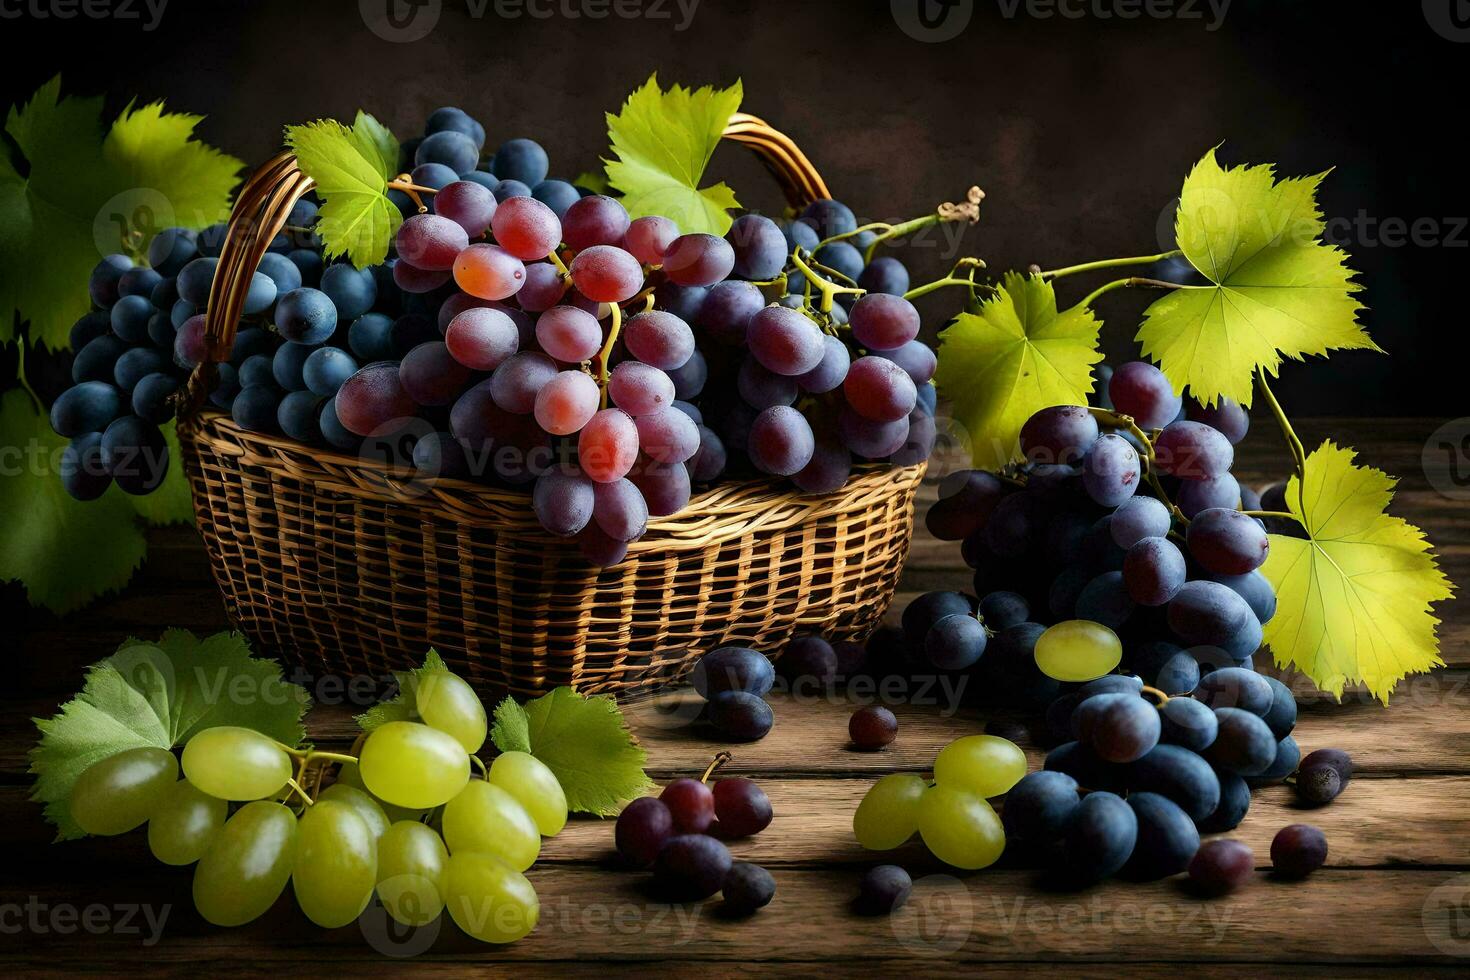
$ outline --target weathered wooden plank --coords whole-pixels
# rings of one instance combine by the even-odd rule
[[[1049,891],[1028,871],[991,870],[957,877],[945,874],[920,876],[908,906],[888,918],[858,918],[848,904],[856,891],[857,870],[778,868],[776,900],[753,921],[723,916],[717,900],[701,905],[668,906],[650,893],[646,874],[538,865],[528,874],[540,894],[540,924],[525,940],[500,948],[485,947],[458,933],[446,920],[426,935],[429,958],[481,964],[591,960],[615,963],[668,960],[841,965],[903,959],[915,969],[951,968],[972,961],[1192,962],[1215,958],[1236,963],[1455,963],[1468,950],[1455,916],[1463,916],[1464,880],[1457,871],[1324,871],[1300,882],[1279,882],[1263,874],[1235,895],[1207,901],[1194,898],[1174,880],[1144,884],[1114,881],[1080,893]],[[191,909],[188,871],[156,867],[114,870],[80,886],[64,867],[51,876],[15,878],[16,894],[33,895],[46,912],[97,907],[105,914],[142,905],[156,917],[168,908],[158,944],[142,948],[143,935],[99,929],[82,942],[49,926],[23,931],[9,943],[9,956],[44,959],[54,968],[81,962],[226,960],[235,957],[257,964],[291,962],[328,953],[339,968],[354,960],[377,960],[387,946],[381,926],[361,924],[324,932],[304,920],[288,894],[260,920],[235,930],[207,926]]]

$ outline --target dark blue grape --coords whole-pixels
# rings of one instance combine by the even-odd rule
[[[87,381],[103,381],[111,383],[115,376],[115,367],[118,360],[129,349],[128,344],[109,334],[95,338],[78,351],[72,362],[71,375],[74,382],[79,384]]]
[[[102,431],[119,416],[123,409],[122,393],[115,387],[103,381],[89,380],[80,383],[65,391],[54,401],[50,410],[50,422],[57,434],[70,439],[89,433]]]
[[[1065,773],[1044,770],[1028,773],[1006,794],[1002,817],[1009,841],[1030,842],[1048,845],[1060,838],[1073,820],[1080,803],[1079,787],[1075,779]]]
[[[808,206],[802,213],[801,218],[815,228],[821,240],[855,232],[858,226],[857,221],[852,210],[840,202],[830,199],[819,199]]]
[[[774,718],[769,704],[757,695],[742,691],[725,691],[715,695],[710,699],[708,717],[715,730],[728,741],[747,742],[759,740],[770,731]]]
[[[63,452],[60,463],[60,472],[63,488],[73,498],[82,501],[94,500],[101,496],[112,483],[112,478],[102,459],[100,433],[93,432],[82,435],[71,441]]]
[[[853,285],[861,275],[864,267],[864,261],[861,252],[846,240],[830,243],[818,249],[814,256],[815,262],[841,275],[843,285]]]
[[[513,180],[522,183],[528,188],[533,187],[546,179],[549,169],[549,159],[545,150],[537,143],[529,139],[520,138],[511,140],[501,145],[496,151],[489,171],[501,181]],[[472,170],[473,166],[463,168],[460,172]],[[498,193],[497,198],[504,200]]]
[[[182,327],[183,323],[198,313],[198,307],[181,298],[170,307],[169,315],[170,323],[177,329]]]
[[[1262,717],[1277,738],[1284,739],[1293,732],[1297,719],[1297,705],[1291,690],[1284,683],[1273,677],[1266,676],[1265,680],[1272,689],[1272,704]]]
[[[141,378],[133,387],[130,401],[133,413],[139,417],[156,425],[160,425],[174,417],[175,411],[170,399],[180,385],[179,380],[170,373],[157,372],[149,374]]]
[[[428,117],[424,131],[426,137],[439,132],[448,131],[457,132],[469,137],[478,148],[483,146],[485,138],[485,131],[482,125],[461,109],[454,107],[442,107],[435,110]]]
[[[216,377],[215,384],[209,395],[211,404],[227,412],[231,409],[233,402],[241,387],[238,376],[238,371],[234,365],[227,363],[216,365]]]
[[[1269,728],[1259,716],[1239,708],[1222,707],[1214,709],[1220,729],[1216,738],[1204,755],[1218,768],[1223,768],[1245,777],[1256,776],[1266,771],[1275,760],[1278,740],[1273,736]]]
[[[326,267],[321,276],[320,289],[331,301],[335,308],[335,316],[345,319],[354,319],[371,310],[377,297],[377,284],[370,269],[358,269],[346,263],[339,263]]]
[[[1199,833],[1194,823],[1183,809],[1171,800],[1156,793],[1143,792],[1130,795],[1127,802],[1137,817],[1138,826],[1136,844],[1124,870],[1128,876],[1141,880],[1155,880],[1184,872],[1200,845]]]
[[[198,254],[197,244],[198,234],[193,230],[176,227],[164,228],[154,236],[149,243],[147,253],[149,265],[163,276],[176,276],[183,267]]]
[[[68,343],[72,350],[79,351],[92,341],[109,333],[111,328],[109,312],[105,311],[92,311],[80,318],[70,329]]]
[[[270,279],[275,286],[278,294],[284,294],[302,286],[304,282],[301,270],[287,255],[271,252],[263,256],[258,268],[259,273]]]
[[[359,369],[359,363],[346,352],[336,347],[323,347],[311,352],[302,366],[302,377],[308,389],[317,396],[327,397],[335,394],[345,381]]]
[[[1271,764],[1264,772],[1248,778],[1247,782],[1253,787],[1257,787],[1275,784],[1280,782],[1297,770],[1301,760],[1301,752],[1297,742],[1292,736],[1288,735],[1278,741],[1275,756]]]
[[[1208,763],[1195,752],[1175,744],[1160,744],[1131,765],[1127,777],[1129,788],[1159,794],[1171,800],[1187,813],[1192,820],[1202,820],[1213,814],[1220,804],[1220,780]]]
[[[980,600],[979,609],[980,616],[986,627],[992,631],[999,631],[1030,620],[1030,605],[1024,597],[1014,592],[999,591],[990,593]]]
[[[94,304],[100,307],[110,308],[119,298],[118,284],[123,274],[133,267],[132,261],[127,255],[111,254],[103,257],[90,274],[88,286],[89,294]]]
[[[201,257],[188,262],[177,275],[176,282],[180,298],[197,308],[204,308],[207,304],[218,259],[213,257]]]
[[[156,271],[150,268],[140,266],[128,270],[119,278],[118,285],[119,298],[134,296],[150,300],[153,291],[164,278]]]
[[[762,697],[772,689],[775,676],[774,667],[769,659],[756,651],[739,647],[723,647],[707,654],[698,661],[690,675],[691,682],[697,692],[706,699],[725,691],[738,690]]]
[[[243,387],[235,399],[231,411],[232,419],[241,427],[254,432],[272,434],[278,431],[277,410],[282,398],[282,392],[273,386],[258,384]]]
[[[253,272],[243,305],[242,312],[246,314],[255,314],[263,312],[276,302],[278,294],[275,283],[271,278],[260,272]]]
[[[1177,745],[1194,752],[1203,752],[1213,743],[1218,733],[1218,721],[1212,709],[1190,698],[1179,697],[1172,698],[1159,709],[1161,724],[1161,742]]]
[[[268,330],[262,327],[253,327],[240,330],[236,333],[229,360],[238,366],[247,359],[258,354],[273,355],[278,344],[278,339]]]
[[[238,371],[239,382],[241,387],[259,384],[276,384],[273,365],[274,359],[272,355],[266,354],[255,354],[246,358],[240,365]]]
[[[1139,819],[1129,803],[1113,793],[1094,791],[1083,797],[1062,840],[1058,867],[1064,875],[1080,883],[1089,883],[1109,878],[1121,869],[1134,851],[1139,834]]]
[[[348,330],[348,342],[353,354],[363,363],[371,363],[375,361],[396,359],[398,354],[394,338],[395,321],[384,313],[366,313],[353,321]]]
[[[1124,572],[1110,571],[1092,578],[1077,597],[1075,608],[1076,618],[1094,621],[1116,630],[1124,624],[1134,612],[1135,604],[1124,582]]]
[[[414,159],[416,165],[439,164],[446,166],[458,174],[475,169],[479,161],[479,149],[474,140],[464,134],[450,130],[442,130],[426,136],[417,147]]]
[[[532,197],[550,207],[559,219],[564,217],[571,206],[581,198],[580,192],[572,185],[564,181],[551,179],[541,181],[532,188]]]
[[[799,220],[782,223],[781,228],[787,242],[788,252],[793,251],[799,247],[808,252],[814,252],[820,244],[821,238],[813,224],[806,221]]]
[[[288,342],[277,349],[272,360],[272,375],[276,385],[286,391],[304,390],[306,386],[303,374],[304,364],[314,349],[312,345],[300,343]]]
[[[277,408],[276,417],[280,430],[289,437],[303,443],[310,444],[320,441],[321,435],[319,419],[323,400],[311,391],[294,391],[282,398]]]
[[[300,272],[300,286],[311,287],[318,287],[324,268],[324,260],[319,252],[309,249],[295,249],[285,255]],[[291,291],[283,288],[282,293]]]
[[[940,619],[929,629],[924,641],[925,656],[932,665],[944,670],[962,670],[969,667],[979,660],[984,653],[987,642],[986,629],[971,613],[948,615]]]
[[[1198,823],[1198,829],[1205,833],[1221,833],[1235,829],[1244,818],[1249,809],[1251,801],[1251,791],[1249,785],[1242,777],[1231,772],[1214,767],[1221,787],[1221,800],[1215,811]]]
[[[328,443],[339,450],[354,451],[360,447],[363,439],[347,429],[341,422],[337,414],[335,396],[326,400],[322,407],[319,419],[319,427],[323,437]]]
[[[337,309],[328,294],[307,286],[284,294],[276,304],[275,323],[283,337],[296,343],[313,345],[322,343],[329,339],[336,328],[338,318]]]
[[[172,351],[176,340],[177,330],[173,325],[168,315],[162,312],[156,312],[150,317],[147,329],[149,342],[160,349],[166,351]]]
[[[726,236],[735,253],[734,274],[745,280],[768,281],[778,277],[786,263],[789,252],[785,236],[777,225],[768,218],[755,214],[746,214],[735,220]]]
[[[909,272],[900,260],[889,256],[877,257],[865,267],[858,279],[858,285],[870,293],[874,293],[901,296],[908,292],[911,282]]]
[[[1275,699],[1275,694],[1266,677],[1251,670],[1239,667],[1228,667],[1213,671],[1203,677],[1195,693],[1195,698],[1210,708],[1239,708],[1262,717],[1270,711]]]
[[[776,891],[775,879],[765,869],[747,862],[734,862],[724,880],[721,891],[723,900],[721,908],[728,914],[736,916],[748,915],[769,904]]]
[[[901,618],[906,644],[913,653],[921,651],[926,637],[931,627],[942,618],[954,614],[972,615],[977,608],[972,598],[960,592],[938,591],[924,594],[913,600],[904,610]]]
[[[168,461],[167,443],[157,425],[135,416],[124,416],[109,424],[102,434],[100,445],[103,464],[121,489],[130,494],[141,495],[149,493],[160,484],[167,471]]]
[[[143,377],[151,374],[169,372],[172,366],[171,359],[152,347],[136,347],[123,353],[115,363],[113,381],[123,392],[130,392]]]
[[[1185,583],[1168,605],[1167,615],[1169,627],[1187,643],[1223,647],[1239,634],[1253,615],[1249,606],[1239,594],[1227,586],[1212,581],[1196,580]]]
[[[1277,602],[1275,593],[1269,581],[1257,570],[1244,575],[1221,575],[1211,574],[1207,576],[1210,580],[1227,586],[1240,595],[1247,603],[1261,624],[1267,623],[1274,617]]]

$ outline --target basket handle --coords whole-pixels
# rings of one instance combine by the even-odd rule
[[[312,189],[315,182],[301,170],[294,155],[284,150],[253,173],[242,186],[231,214],[208,299],[204,337],[205,357],[191,374],[181,408],[185,412],[198,410],[204,403],[214,379],[214,364],[228,358],[252,276],[275,237],[283,230],[293,205]],[[756,116],[737,111],[729,120],[722,138],[744,145],[758,155],[781,187],[789,204],[798,209],[832,195],[815,167],[792,139]]]

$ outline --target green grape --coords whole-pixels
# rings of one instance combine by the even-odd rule
[[[515,797],[500,787],[481,780],[471,782],[443,808],[443,836],[451,854],[478,852],[490,854],[504,861],[516,871],[523,871],[531,866],[539,853],[540,837],[536,823]]]
[[[362,746],[358,764],[365,788],[375,796],[398,806],[427,809],[445,804],[465,787],[470,775],[469,758],[462,745],[452,736],[426,725],[411,722],[396,721],[386,723],[372,732]]]
[[[296,849],[292,872],[293,887],[299,906],[312,922],[324,928],[335,928],[353,922],[366,906],[372,895],[377,875],[376,842],[367,824],[351,804],[338,800],[327,800],[308,807],[299,820]]]
[[[1027,774],[1027,762],[1024,752],[1014,743],[996,736],[982,734],[963,737],[952,742],[939,752],[934,764],[934,778],[937,783],[971,791],[985,798],[1000,796],[1009,790]]]
[[[974,870],[989,866],[1000,858],[1006,843],[1005,833],[999,817],[984,798],[975,793],[949,786],[938,785],[926,792],[919,806],[919,831],[927,847],[935,857],[956,868]]]
[[[346,785],[362,790],[381,810],[390,823],[406,820],[418,820],[427,812],[427,808],[407,808],[391,804],[373,795],[363,784],[358,766],[354,763],[343,763],[340,767],[334,785]]]
[[[492,761],[487,781],[506,790],[522,804],[533,819],[542,835],[554,836],[562,830],[568,818],[568,804],[560,783],[554,773],[542,761],[527,753],[509,750]]]
[[[927,788],[925,780],[916,774],[891,774],[881,778],[872,785],[854,813],[853,828],[860,845],[871,850],[891,850],[908,841],[918,829],[918,806]]]
[[[289,808],[279,803],[261,800],[246,804],[230,817],[211,842],[196,866],[193,882],[193,898],[197,909],[206,921],[219,926],[236,926],[252,921],[269,909],[279,897],[291,876],[297,841],[297,818]]]
[[[82,830],[89,834],[110,836],[127,832],[146,822],[165,794],[178,779],[178,762],[169,750],[150,746],[144,746],[118,752],[89,766],[75,782],[68,803],[70,813]]]
[[[444,842],[434,830],[417,821],[399,821],[391,825],[378,841],[377,892],[390,916],[403,925],[422,926],[434,921],[444,909],[445,880],[449,856]]]
[[[534,929],[539,917],[539,903],[534,889],[526,877],[494,856],[483,853],[456,853],[449,858],[445,883],[446,905],[454,922],[467,934],[483,942],[508,943],[520,939]]]
[[[355,810],[365,823],[374,842],[378,841],[391,824],[383,809],[365,790],[338,781],[317,794],[317,802],[333,800],[347,804]]]
[[[179,779],[168,789],[151,816],[148,826],[148,839],[151,852],[160,862],[176,866],[187,865],[199,860],[226,820],[227,802],[205,794],[186,779]]]
[[[1036,640],[1034,654],[1038,668],[1049,677],[1067,682],[1086,682],[1108,674],[1121,662],[1122,646],[1116,634],[1108,626],[1085,620],[1071,620],[1058,623],[1045,630]]]
[[[278,793],[292,777],[292,761],[286,751],[274,740],[256,730],[235,726],[221,726],[201,730],[186,743],[182,758],[183,772],[192,784],[210,796],[229,801],[248,801],[265,799]]]
[[[467,753],[473,753],[481,749],[487,734],[487,715],[483,704],[470,685],[453,673],[427,673],[418,678],[415,693],[416,710],[423,721],[431,727],[452,735],[464,748]]]

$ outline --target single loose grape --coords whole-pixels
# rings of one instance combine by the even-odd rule
[[[377,892],[389,914],[396,922],[412,926],[425,925],[437,919],[444,907],[445,882],[449,857],[445,844],[433,829],[418,821],[406,820],[392,824],[378,841]]]
[[[372,732],[363,744],[358,765],[365,788],[375,796],[398,806],[426,809],[444,804],[456,796],[469,781],[470,769],[468,754],[454,737],[429,726],[411,722],[396,721],[386,723]]]
[[[504,789],[519,801],[534,820],[540,833],[545,836],[556,836],[565,825],[568,815],[568,806],[564,792],[555,774],[542,762],[531,754],[510,750],[498,756],[491,765],[487,781]]]
[[[68,803],[71,816],[86,833],[109,836],[127,832],[146,822],[178,779],[178,763],[172,753],[165,749],[151,746],[143,746],[116,753],[89,766],[74,784]]]
[[[535,821],[517,799],[502,787],[480,780],[474,780],[445,805],[443,816],[443,836],[451,854],[478,852],[493,855],[517,871],[528,869],[539,854],[540,836]]]
[[[1118,666],[1122,656],[1122,645],[1115,632],[1101,624],[1085,620],[1069,620],[1052,625],[1038,637],[1035,646],[1035,660],[1041,671],[1048,676],[1061,681],[1084,682],[1103,676]]]
[[[377,878],[376,842],[367,824],[351,804],[338,800],[325,800],[307,808],[300,818],[292,874],[293,888],[300,908],[312,922],[324,928],[337,928],[355,920],[370,900]]]
[[[860,844],[869,850],[889,850],[904,844],[919,828],[919,805],[928,787],[922,777],[911,773],[895,773],[881,778],[870,787],[853,816],[853,830]]]
[[[448,861],[445,885],[446,906],[453,920],[464,932],[480,941],[501,944],[518,940],[534,929],[539,917],[539,903],[534,889],[526,877],[491,854],[473,852],[453,854]]]
[[[999,796],[1007,792],[1027,774],[1027,762],[1023,751],[1010,740],[991,735],[981,734],[963,737],[952,742],[939,752],[934,764],[934,779],[939,784],[967,790],[986,798]]]
[[[283,788],[292,775],[291,758],[278,742],[255,730],[236,726],[220,726],[202,730],[193,736],[186,745],[182,757],[183,773],[197,788],[211,796],[230,801],[252,801],[273,796]]]
[[[199,860],[225,822],[227,814],[227,802],[205,794],[186,779],[179,779],[164,794],[148,821],[148,839],[151,852],[162,863],[177,866],[187,865]]]
[[[957,868],[975,870],[989,866],[999,859],[1005,848],[1005,833],[999,817],[983,797],[967,790],[941,785],[932,788],[925,793],[919,804],[919,831],[926,845],[935,857]]]
[[[206,921],[219,926],[236,926],[252,921],[269,909],[280,895],[291,876],[296,847],[297,819],[290,809],[280,803],[260,800],[245,805],[232,816],[215,836],[196,866],[192,890],[195,906]]]
[[[467,753],[475,753],[483,745],[487,732],[487,716],[482,702],[471,686],[456,674],[446,672],[422,674],[418,679],[415,691],[415,701],[418,714],[426,724],[433,728],[451,735],[462,745]]]

